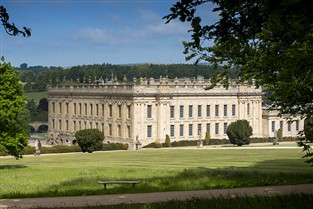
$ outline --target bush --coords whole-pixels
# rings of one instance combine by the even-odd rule
[[[91,153],[94,151],[98,151],[102,149],[102,148],[104,137],[103,133],[97,129],[84,129],[86,130],[81,130],[76,132],[75,135],[77,142],[82,152],[86,152]]]
[[[165,147],[170,147],[171,144],[169,135],[167,134],[166,133],[166,137],[164,145],[165,143]]]
[[[129,146],[127,145],[129,144],[115,143],[107,143],[109,144],[104,144],[102,145],[102,149],[101,149],[102,151],[117,150],[127,150]]]
[[[192,146],[197,146],[198,140],[182,140],[180,141],[175,141],[171,143],[171,146],[173,147],[177,147]]]
[[[205,133],[205,137],[203,141],[203,145],[209,145],[210,141],[210,134],[211,133],[207,132]]]
[[[247,120],[238,120],[236,121],[231,123],[227,128],[227,134],[231,143],[235,145],[241,146],[246,144],[250,144],[250,137],[252,134],[252,128]]]
[[[162,144],[158,142],[153,142],[149,144],[144,146],[143,148],[161,148],[162,146]]]
[[[280,142],[281,142],[283,138],[283,134],[282,129],[278,129],[277,133],[277,137],[279,141]]]

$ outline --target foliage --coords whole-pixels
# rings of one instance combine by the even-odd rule
[[[104,137],[103,133],[97,129],[85,129],[76,132],[75,135],[77,142],[80,147],[82,152],[85,152],[92,153],[92,152],[101,150],[102,148]]]
[[[294,1],[287,0],[271,1],[245,0],[236,1],[230,0],[181,0],[172,6],[170,14],[164,17],[168,22],[179,17],[180,21],[190,23],[191,42],[184,42],[186,58],[188,60],[195,58],[197,63],[202,60],[216,65],[220,65],[238,72],[242,81],[251,79],[255,79],[257,84],[272,92],[270,99],[272,107],[280,107],[281,113],[298,114],[305,116],[313,114],[313,26],[313,1],[302,0]],[[210,15],[205,16],[202,9],[208,11],[212,7],[212,12],[220,16],[218,21],[207,25],[208,21],[205,17],[210,17]],[[226,73],[216,75],[212,82],[213,86],[221,80],[227,87],[228,82],[225,78]]]
[[[304,124],[304,132],[306,140],[306,142],[301,141],[299,142],[299,146],[303,147],[303,151],[307,153],[302,157],[305,158],[309,158],[305,161],[313,167],[313,155],[312,148],[309,142],[313,143],[313,116],[310,117],[305,119]]]
[[[24,106],[21,112],[18,113],[17,118],[17,126],[21,128],[23,130],[24,130],[28,137],[30,131],[30,127],[29,124],[31,120],[31,118],[30,111]]]
[[[203,145],[209,145],[211,137],[209,132],[206,132],[205,135],[205,137],[203,141]]]
[[[28,131],[22,123],[21,119],[23,118],[27,119],[27,112],[22,112],[25,105],[25,98],[23,97],[23,93],[22,86],[19,82],[18,75],[14,70],[9,63],[5,63],[3,58],[0,67],[0,151],[7,153],[16,157],[17,158],[21,157],[22,151],[27,144]]]
[[[127,150],[129,145],[128,144],[118,143],[107,143],[109,144],[104,144],[102,145],[102,149],[101,149],[102,151],[117,150]]]
[[[165,143],[164,143],[166,147],[170,147],[171,146],[171,142],[170,137],[167,133],[166,136]]]
[[[18,29],[14,24],[9,22],[9,16],[6,10],[6,8],[1,5],[0,8],[0,19],[4,28],[6,32],[7,33],[12,36],[23,35],[24,37],[28,37],[31,36],[31,29],[26,27],[23,27],[23,30]]]
[[[162,146],[162,144],[158,142],[153,142],[148,144],[144,146],[142,147],[144,148],[161,148]]]
[[[227,128],[227,134],[231,143],[235,145],[241,146],[243,145],[250,144],[250,137],[252,134],[252,128],[247,120],[238,120],[236,121],[231,123]]]
[[[277,131],[277,137],[280,143],[281,140],[282,142],[283,136],[283,132],[281,128],[280,127]]]

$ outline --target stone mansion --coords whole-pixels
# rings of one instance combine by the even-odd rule
[[[144,145],[157,141],[164,142],[167,133],[170,137],[171,141],[204,139],[206,132],[210,133],[211,138],[227,138],[226,131],[229,124],[239,119],[244,119],[248,120],[253,129],[253,137],[274,137],[275,133],[280,127],[283,131],[283,136],[296,136],[298,132],[303,129],[303,120],[294,117],[294,123],[288,123],[286,118],[277,117],[277,112],[262,108],[262,89],[255,87],[254,83],[239,84],[235,81],[231,80],[228,90],[220,84],[209,90],[204,89],[210,85],[210,80],[200,76],[196,78],[170,79],[164,76],[157,79],[134,78],[132,82],[127,82],[125,78],[123,82],[117,82],[115,78],[110,81],[98,80],[81,83],[61,84],[49,88],[48,95],[49,104],[48,139],[52,144],[70,144],[75,143],[75,132],[79,130],[94,128],[101,130],[104,134],[106,142],[116,142],[127,143],[134,149],[137,139]]]

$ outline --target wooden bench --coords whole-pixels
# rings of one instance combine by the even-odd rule
[[[103,184],[104,186],[105,191],[106,189],[106,185],[109,184],[132,184],[132,185],[134,189],[135,185],[141,183],[141,181],[132,181],[124,180],[126,181],[122,180],[117,180],[115,181],[98,181],[99,184]]]

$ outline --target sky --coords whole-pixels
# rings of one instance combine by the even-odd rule
[[[170,13],[170,8],[177,1],[167,0],[0,0],[1,4],[6,8],[12,22],[19,28],[26,26],[31,29],[32,35],[27,38],[20,36],[9,36],[1,26],[0,52],[3,57],[15,67],[19,67],[21,63],[26,63],[30,66],[54,66],[69,67],[77,65],[98,64],[108,63],[113,64],[151,63],[156,64],[187,63],[192,63],[192,60],[186,63],[182,41],[190,41],[189,25],[176,20],[166,24],[162,17]],[[215,21],[216,15],[212,14],[206,7],[202,12],[202,16],[207,18],[211,22]]]

